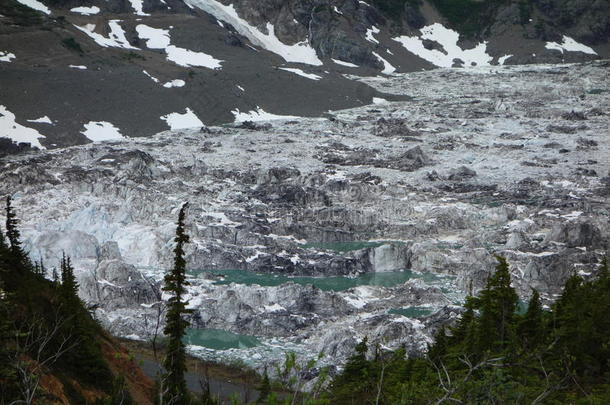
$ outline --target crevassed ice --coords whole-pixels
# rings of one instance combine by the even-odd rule
[[[551,42],[547,42],[545,46],[546,49],[553,49],[558,50],[564,53],[564,51],[573,52],[580,52],[588,54],[597,55],[597,52],[591,48],[583,44],[579,43],[572,38],[564,35],[562,39],[562,43]]]
[[[296,116],[282,115],[278,115],[266,112],[261,108],[257,106],[256,110],[252,110],[247,112],[242,112],[238,109],[233,110],[231,111],[235,118],[235,123],[238,123],[246,121],[251,121],[255,122],[258,121],[264,121],[282,119],[292,119],[301,118]]]
[[[454,63],[454,59],[459,59],[464,62],[465,67],[476,65],[477,66],[488,66],[494,58],[486,53],[487,42],[480,43],[472,49],[462,49],[457,44],[459,37],[459,33],[445,27],[441,24],[437,23],[421,28],[421,36],[399,36],[392,39],[400,43],[410,52],[439,67],[452,67]],[[440,51],[435,49],[425,49],[423,40],[431,40],[440,44],[446,53]]]
[[[273,24],[267,23],[266,27],[268,34],[263,33],[243,19],[238,15],[233,5],[226,5],[214,0],[185,0],[185,3],[195,6],[212,15],[216,18],[224,21],[230,24],[242,35],[248,38],[252,43],[280,56],[288,62],[304,63],[318,66],[323,64],[307,40],[305,40],[293,45],[287,45],[280,41],[275,34]]]
[[[40,143],[39,138],[45,138],[45,136],[41,134],[35,129],[23,126],[17,123],[15,115],[8,110],[5,106],[0,105],[0,137],[7,137],[14,142],[24,142],[29,143],[33,146],[41,149],[45,149]]]

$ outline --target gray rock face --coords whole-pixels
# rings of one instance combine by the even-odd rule
[[[565,244],[569,247],[585,247],[600,248],[605,246],[606,244],[602,237],[600,229],[595,225],[588,222],[579,222],[567,222],[554,225],[552,229],[547,235],[544,240],[544,243],[556,242]]]

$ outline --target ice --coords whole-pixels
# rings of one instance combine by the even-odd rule
[[[135,10],[135,14],[141,16],[148,16],[151,14],[144,13],[143,10],[143,0],[129,0],[133,9]]]
[[[117,140],[124,139],[119,130],[112,123],[104,121],[91,121],[84,125],[85,130],[80,132],[84,135],[89,139],[94,142],[98,142],[110,140]]]
[[[45,149],[39,142],[39,138],[45,138],[45,136],[41,134],[36,130],[19,124],[15,121],[16,118],[14,114],[9,111],[5,106],[0,105],[0,137],[7,137],[14,142],[22,142],[29,143],[34,147]]]
[[[93,15],[97,14],[101,11],[98,7],[94,6],[89,7],[81,6],[82,7],[77,7],[70,9],[71,12],[89,16],[89,15]]]
[[[37,119],[31,120],[27,120],[28,122],[37,123],[53,124],[52,120],[47,116],[43,116],[43,117]]]
[[[230,24],[242,35],[248,38],[252,43],[280,56],[288,62],[302,63],[319,66],[323,64],[310,44],[307,39],[292,45],[288,45],[280,41],[275,34],[275,30],[274,25],[268,22],[266,26],[268,33],[266,34],[262,32],[256,27],[252,26],[238,15],[234,5],[226,5],[214,0],[186,0],[185,3],[195,6],[212,15],[219,20],[225,21]]]
[[[83,26],[79,26],[75,25],[75,27],[89,36],[99,45],[103,47],[114,47],[128,49],[138,49],[129,43],[125,36],[125,32],[119,24],[120,20],[111,20],[108,22],[110,29],[109,38],[105,37],[93,31],[93,30],[89,25]]]
[[[169,126],[171,130],[185,129],[188,128],[203,127],[204,125],[191,109],[187,107],[186,112],[182,114],[176,112],[168,114],[159,118],[166,121]]]
[[[87,70],[87,66],[81,65],[69,65],[70,68],[82,70]]]
[[[42,3],[40,1],[34,0],[18,0],[16,1],[20,3],[35,10],[45,13],[45,14],[50,15],[51,13],[50,9]]]
[[[278,115],[266,112],[261,108],[257,106],[258,109],[247,112],[242,112],[238,109],[233,110],[231,111],[235,117],[235,123],[238,123],[246,121],[263,121],[283,119],[295,119],[300,117],[285,115]]]
[[[459,33],[445,27],[442,24],[436,23],[420,29],[421,33],[420,37],[399,36],[392,39],[400,43],[410,52],[439,67],[452,67],[454,63],[454,59],[459,59],[464,62],[464,67],[475,66],[488,66],[494,58],[486,53],[486,42],[480,43],[475,47],[471,49],[461,49],[457,44],[459,37]],[[441,45],[446,53],[435,49],[427,49],[424,45],[423,40],[429,40],[434,41]]]
[[[14,54],[6,51],[0,51],[0,62],[11,62],[11,58],[12,59],[16,58]]]
[[[583,44],[579,43],[572,38],[564,35],[562,39],[562,43],[551,42],[547,42],[545,46],[546,49],[557,50],[564,54],[564,51],[571,52],[580,52],[593,55],[597,55],[597,52],[591,48]]]
[[[382,73],[386,74],[390,74],[395,72],[396,70],[391,64],[377,53],[376,52],[372,52],[374,56],[378,59],[384,64],[384,68],[382,71]]]
[[[340,60],[334,59],[330,59],[335,63],[344,66],[357,68],[360,66],[351,63]]]
[[[318,80],[322,79],[322,77],[314,74],[304,72],[303,70],[296,68],[289,68],[281,67],[278,69],[290,72],[309,79],[314,80]]]

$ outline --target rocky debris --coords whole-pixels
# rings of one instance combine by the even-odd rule
[[[605,247],[606,243],[602,237],[599,227],[589,222],[577,221],[569,221],[554,225],[550,232],[545,236],[544,243],[547,244],[553,242],[565,244],[568,247],[590,247],[594,249],[598,248]]]
[[[421,140],[417,138],[421,135],[421,133],[410,128],[406,120],[389,118],[388,119],[381,117],[376,123],[374,130],[374,135],[385,138],[390,137],[400,137],[404,140],[415,141],[421,142]]]
[[[450,171],[447,177],[448,180],[457,181],[461,181],[472,178],[477,176],[477,172],[465,166],[460,166],[459,168],[450,170]]]
[[[566,120],[579,121],[587,120],[587,117],[585,113],[578,111],[577,111],[571,110],[573,111],[562,113],[561,117]]]

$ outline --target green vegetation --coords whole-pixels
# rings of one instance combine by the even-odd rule
[[[65,47],[82,55],[84,52],[80,45],[73,37],[69,37],[62,40],[62,43]]]
[[[366,339],[356,347],[356,352],[347,363],[343,372],[332,381],[327,401],[333,404],[411,404],[446,403],[479,404],[605,404],[610,402],[610,275],[607,259],[603,261],[597,280],[587,281],[576,275],[569,279],[559,300],[548,310],[543,310],[538,292],[533,291],[527,310],[522,316],[517,313],[517,297],[511,283],[507,262],[499,256],[497,270],[478,297],[468,296],[464,305],[464,313],[455,326],[448,331],[441,329],[427,355],[421,358],[406,358],[404,349],[388,353],[375,348],[372,358],[367,357],[369,350]]]

